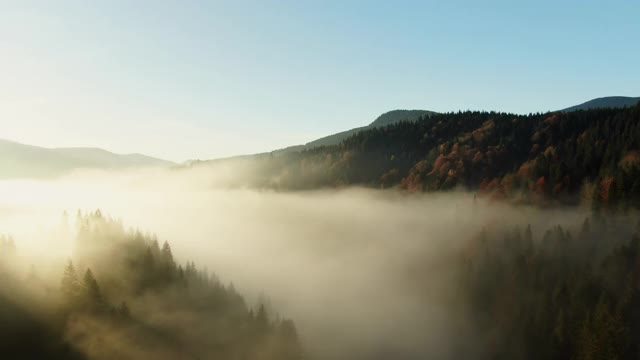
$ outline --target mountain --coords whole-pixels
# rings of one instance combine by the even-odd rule
[[[312,148],[275,156],[263,156],[243,159],[243,167],[253,171],[241,179],[242,185],[283,190],[299,190],[348,186],[395,187],[411,192],[440,191],[462,188],[492,197],[537,204],[575,204],[583,201],[597,207],[624,202],[627,206],[640,207],[640,104],[633,107],[593,109],[583,111],[540,113],[525,115],[506,113],[471,111],[428,115],[411,122],[397,122],[384,127],[373,127],[359,131],[339,144]]]
[[[335,145],[339,144],[348,138],[360,132],[390,125],[405,121],[415,121],[425,116],[431,116],[437,114],[437,112],[422,110],[392,110],[381,115],[368,125],[340,132],[317,139],[302,145],[295,145],[285,148],[273,151],[274,154],[280,154],[312,149],[318,147]],[[560,111],[566,112],[578,110],[583,110],[607,108],[621,108],[633,106],[640,102],[640,97],[609,96],[609,97],[596,98],[581,104],[569,107]]]
[[[175,165],[171,162],[139,154],[117,154],[97,148],[47,148],[27,145],[0,139],[0,178],[51,177],[63,175],[77,169],[111,169],[135,167],[163,167]]]
[[[279,153],[304,150],[324,146],[336,145],[353,135],[359,132],[372,129],[378,127],[382,127],[405,121],[415,121],[424,116],[431,116],[437,114],[436,112],[424,110],[392,110],[381,115],[368,125],[351,129],[317,139],[302,145],[296,145],[275,151],[274,153]],[[569,111],[608,108],[622,108],[636,105],[640,101],[640,97],[609,96],[611,97],[605,97],[593,99],[584,103],[561,110],[565,112]]]
[[[611,97],[604,97],[593,99],[584,103],[577,105],[561,110],[565,112],[571,111],[582,110],[597,109],[606,108],[621,108],[634,106],[640,102],[640,97],[609,96]]]
[[[429,116],[437,113],[425,110],[424,110],[394,110],[382,114],[371,123],[368,125],[351,129],[317,139],[303,145],[297,145],[288,147],[283,149],[277,150],[273,153],[283,153],[308,149],[324,146],[336,145],[353,135],[359,132],[404,121],[415,121],[422,116]]]
[[[389,125],[397,123],[403,121],[414,121],[418,120],[421,116],[429,116],[437,113],[432,111],[422,110],[393,110],[382,114],[371,123],[368,128],[380,127]]]
[[[274,153],[283,153],[308,149],[324,146],[336,145],[357,133],[379,127],[383,127],[404,121],[415,121],[424,116],[431,116],[437,114],[436,112],[424,110],[392,110],[381,115],[368,125],[351,129],[317,139],[302,145],[296,145],[274,151]],[[607,97],[597,98],[575,106],[569,107],[560,111],[569,111],[608,108],[622,108],[636,105],[640,101],[640,97],[611,96]]]

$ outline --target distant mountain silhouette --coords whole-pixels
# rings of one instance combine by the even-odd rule
[[[605,108],[621,108],[634,106],[640,102],[640,97],[609,96],[611,97],[604,97],[593,99],[584,103],[563,109],[564,112],[580,110],[598,109]]]
[[[22,144],[11,141],[0,139],[0,178],[47,177],[53,177],[63,175],[76,169],[110,169],[136,167],[162,167],[174,165],[171,162],[139,154],[117,154],[98,148],[46,148]]]
[[[368,127],[380,127],[385,126],[403,121],[414,121],[424,115],[431,115],[436,114],[436,112],[424,110],[393,110],[382,114],[371,123]]]
[[[274,151],[274,153],[285,153],[289,152],[315,148],[323,146],[337,145],[346,139],[355,134],[362,131],[385,126],[403,121],[416,121],[420,116],[436,114],[436,112],[424,110],[392,110],[381,115],[368,125],[351,129],[317,139],[303,145],[296,145]]]

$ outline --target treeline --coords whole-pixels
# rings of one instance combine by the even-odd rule
[[[66,264],[57,285],[46,285],[47,302],[57,304],[40,319],[36,317],[30,331],[36,348],[44,341],[54,342],[52,349],[39,353],[40,358],[137,359],[143,358],[164,359],[301,359],[303,355],[294,323],[275,314],[263,304],[251,308],[231,284],[225,285],[213,274],[204,269],[198,269],[193,262],[179,263],[175,260],[168,242],[160,246],[155,236],[125,229],[121,223],[96,211],[85,215],[79,213],[77,217],[77,242],[73,257]],[[12,336],[0,342],[1,347],[17,358],[30,358],[29,347],[20,347],[11,328],[5,328],[2,334]],[[37,284],[36,277],[32,274],[26,277]],[[23,312],[28,313],[34,309],[25,308]],[[9,289],[1,285],[3,293]],[[24,318],[15,323],[24,323]]]
[[[581,228],[572,231],[557,225],[537,235],[530,227],[505,230],[484,230],[472,241],[472,245],[460,263],[458,304],[468,319],[469,330],[481,346],[474,349],[473,357],[485,359],[570,359],[581,360],[604,359],[637,359],[640,355],[640,348],[636,340],[640,337],[640,225],[631,220],[597,217],[585,220]],[[469,356],[468,349],[461,347],[461,357]]]
[[[248,178],[240,180],[246,185],[291,190],[357,185],[380,188],[399,187],[413,192],[449,190],[459,188],[474,191],[489,197],[543,205],[585,203],[595,207],[608,207],[621,205],[627,208],[640,206],[640,105],[632,108],[620,109],[598,109],[582,111],[521,115],[504,113],[471,111],[424,116],[416,121],[407,121],[359,132],[336,146],[328,146],[281,155],[261,156],[237,160],[255,171]]]

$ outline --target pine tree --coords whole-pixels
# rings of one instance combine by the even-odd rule
[[[173,264],[173,257],[170,245],[166,240],[163,245],[161,250],[163,259],[164,260],[166,264]]]
[[[83,280],[83,291],[84,299],[89,307],[89,308],[94,309],[100,308],[103,304],[103,298],[100,289],[96,280],[90,268],[86,270]]]
[[[77,305],[80,296],[81,290],[80,284],[76,273],[75,268],[71,260],[69,260],[65,268],[62,279],[61,284],[61,289],[63,298],[65,302],[69,305]]]
[[[269,325],[269,320],[267,312],[264,304],[260,304],[256,313],[256,324],[257,328],[260,332],[265,333],[268,331]]]

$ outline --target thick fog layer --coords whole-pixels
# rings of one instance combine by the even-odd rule
[[[45,257],[70,256],[73,247],[63,236],[55,242],[41,234],[59,225],[63,211],[67,211],[71,223],[78,209],[85,211],[99,208],[103,213],[122,219],[125,225],[155,233],[161,241],[169,240],[178,261],[192,260],[214,272],[225,281],[232,281],[239,291],[253,301],[266,297],[272,308],[295,321],[304,346],[310,358],[324,359],[365,358],[371,359],[447,357],[455,347],[474,347],[474,334],[460,334],[465,318],[449,305],[457,292],[451,284],[451,264],[459,260],[457,255],[464,242],[483,228],[497,222],[543,230],[557,223],[579,224],[586,215],[578,211],[550,210],[542,212],[526,207],[510,207],[475,199],[469,194],[410,195],[397,191],[353,189],[282,193],[215,186],[214,175],[204,171],[150,171],[145,172],[81,173],[53,181],[5,181],[0,184],[0,232],[14,234],[20,253]],[[228,168],[225,177],[232,176]]]

